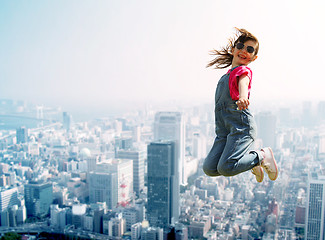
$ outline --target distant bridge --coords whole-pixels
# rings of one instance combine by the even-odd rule
[[[39,118],[26,116],[14,115],[0,114],[0,119],[3,118],[10,118],[25,119],[36,121],[42,122],[43,121],[55,123],[53,122],[59,122],[56,120],[49,119]]]
[[[30,133],[35,133],[36,131],[36,133],[40,131],[45,131],[49,129],[62,127],[62,123],[61,123],[57,121],[58,122],[54,122],[44,126],[36,128],[30,128]],[[3,136],[0,136],[0,140],[4,140],[4,139],[12,137],[16,135],[16,132],[15,131],[11,131],[11,133],[7,135]]]

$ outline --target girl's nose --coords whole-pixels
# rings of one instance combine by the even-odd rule
[[[248,53],[246,47],[245,47],[240,50],[246,53]]]

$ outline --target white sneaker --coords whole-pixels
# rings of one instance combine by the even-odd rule
[[[255,166],[255,167],[251,169],[252,174],[254,174],[256,178],[256,181],[260,183],[261,182],[263,181],[264,177],[264,173],[262,167],[259,165]]]
[[[271,148],[267,147],[268,148],[263,148],[262,150],[265,154],[265,156],[261,163],[261,165],[268,175],[270,179],[271,180],[273,181],[277,179],[278,175],[278,170],[276,162],[272,151]]]

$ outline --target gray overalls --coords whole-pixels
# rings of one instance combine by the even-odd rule
[[[251,169],[261,162],[262,156],[260,151],[252,151],[248,152],[256,137],[256,123],[249,109],[243,110],[237,110],[237,106],[230,96],[229,85],[229,72],[221,77],[217,86],[215,98],[215,113],[216,137],[213,146],[203,164],[203,169],[206,174],[210,176],[233,176]]]

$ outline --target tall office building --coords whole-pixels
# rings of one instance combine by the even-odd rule
[[[129,208],[125,208],[122,213],[123,213],[123,218],[125,219],[126,223],[126,230],[131,230],[132,225],[138,223],[142,221],[143,219],[140,220],[139,215],[140,215],[139,210],[133,207]]]
[[[136,223],[131,226],[131,240],[137,240],[141,238],[141,233],[142,227],[140,222]]]
[[[147,218],[151,226],[166,228],[170,225],[178,221],[179,215],[179,182],[178,165],[175,147],[175,142],[171,141],[156,141],[158,142],[153,142],[148,145],[148,195],[147,214]]]
[[[72,116],[66,112],[63,112],[63,128],[67,130],[68,132],[71,129],[72,125]]]
[[[141,191],[144,189],[144,173],[145,169],[144,165],[146,156],[146,152],[144,151],[123,150],[119,150],[117,153],[117,158],[122,159],[129,159],[133,160],[133,189],[135,193],[139,196]]]
[[[86,213],[87,209],[87,205],[85,204],[75,204],[73,205],[72,206],[72,226],[73,224],[75,228],[81,228],[83,227],[83,223],[84,217]]]
[[[18,189],[15,187],[11,188],[0,188],[0,212],[6,211],[7,210],[13,206],[15,205],[19,205],[20,202],[18,198]]]
[[[106,212],[107,204],[102,202],[98,202],[95,204],[90,204],[90,207],[91,211],[93,214],[94,221],[93,222],[93,231],[99,233],[103,233],[103,223],[102,225],[103,220],[103,216]]]
[[[48,214],[50,209],[50,205],[52,204],[53,200],[53,186],[51,182],[31,182],[28,184],[26,184],[24,188],[25,202],[26,207],[28,216],[42,217]]]
[[[50,224],[51,226],[59,228],[61,230],[63,230],[67,224],[66,221],[66,209],[64,208],[59,208],[59,206],[54,204],[50,206]]]
[[[263,143],[263,147],[268,147],[275,148],[276,144],[276,127],[277,121],[276,116],[269,112],[262,112],[256,115],[256,119],[258,130],[258,138],[262,139]]]
[[[305,127],[310,127],[314,125],[315,121],[315,117],[313,116],[312,107],[312,102],[308,101],[304,101],[302,105],[302,113],[301,117],[302,125]]]
[[[118,200],[117,176],[117,174],[115,173],[101,172],[97,171],[94,171],[89,173],[89,199],[90,203],[105,202],[108,208],[112,209],[112,208],[116,207]]]
[[[133,195],[133,160],[129,159],[113,159],[109,160],[103,161],[97,164],[97,171],[105,172],[110,173],[116,173],[117,175],[117,187],[116,185],[118,192],[118,204],[124,206],[128,204],[128,203],[131,199]]]
[[[325,132],[319,132],[318,136],[315,137],[316,141],[317,139],[318,149],[318,154],[321,155],[325,155]]]
[[[318,179],[314,176],[309,178],[306,205],[307,203],[306,210],[305,233],[305,240],[321,240],[325,237],[324,233],[325,213],[325,179]]]
[[[122,215],[123,214],[118,214],[115,218],[111,218],[108,223],[108,236],[111,237],[116,237],[121,238],[124,233],[125,233],[126,229],[126,224],[125,220]]]
[[[320,101],[318,104],[317,108],[317,112],[319,123],[321,123],[325,121],[325,101]]]
[[[37,127],[43,127],[44,121],[43,123],[44,116],[43,111],[44,107],[42,106],[36,106],[36,118],[39,119],[38,124],[37,122]]]
[[[85,158],[87,163],[87,168],[88,172],[95,171],[96,169],[97,163],[101,162],[100,161],[99,156],[90,156]]]
[[[179,167],[178,166],[180,184],[185,185],[187,184],[187,180],[185,172],[185,121],[183,115],[179,112],[159,112],[155,114],[154,129],[154,141],[164,140],[175,141],[176,145],[176,154]]]
[[[21,127],[17,129],[16,132],[17,144],[22,143],[26,143],[28,140],[28,129],[25,127]]]
[[[132,136],[133,142],[135,142],[136,143],[141,141],[141,127],[139,126],[134,126],[132,130]]]
[[[193,140],[193,147],[192,151],[193,157],[200,159],[205,158],[207,154],[206,145],[207,145],[205,137],[199,135],[201,134],[197,133],[194,133]]]

